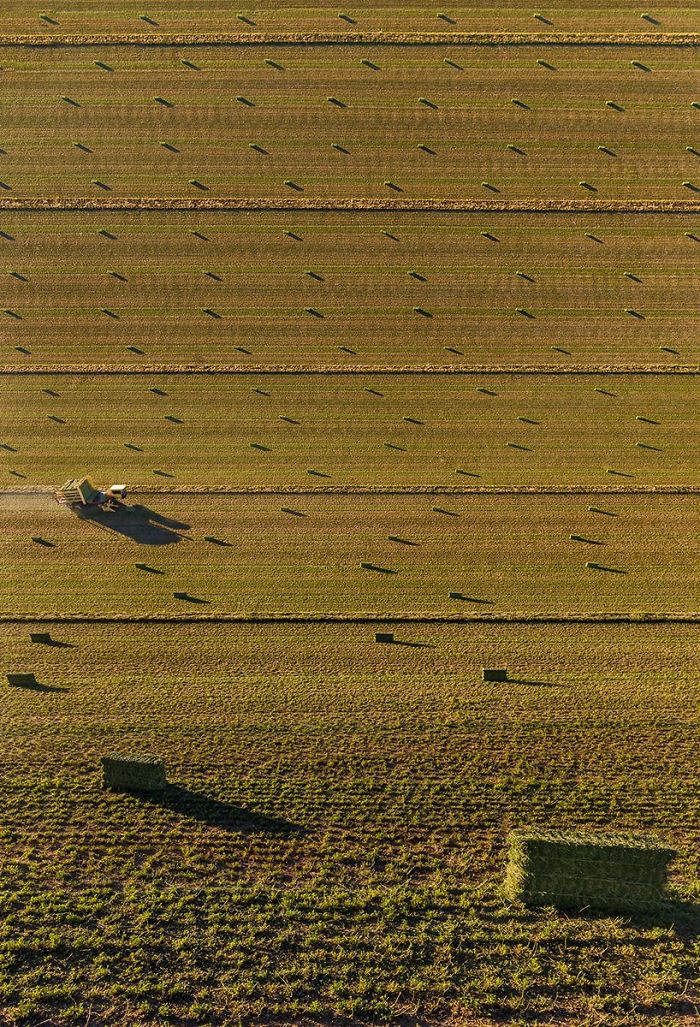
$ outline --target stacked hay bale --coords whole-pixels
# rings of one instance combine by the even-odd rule
[[[162,790],[167,784],[164,761],[160,757],[146,753],[136,754],[113,754],[102,757],[103,787],[117,791],[151,792]]]
[[[514,831],[509,836],[509,860],[505,884],[505,895],[512,900],[519,900],[531,905],[550,905],[568,908],[581,908],[588,906],[619,912],[640,912],[654,910],[663,901],[667,866],[677,853],[654,838],[581,831]]]

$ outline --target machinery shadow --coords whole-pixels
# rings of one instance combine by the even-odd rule
[[[179,543],[183,537],[181,532],[189,529],[189,524],[167,517],[141,504],[123,506],[111,512],[104,512],[98,509],[87,507],[80,508],[75,512],[79,518],[93,523],[102,530],[115,532],[143,545],[158,546]]]
[[[192,791],[185,787],[169,783],[161,792],[137,793],[140,800],[172,811],[185,817],[228,831],[246,835],[260,833],[286,836],[297,835],[304,832],[303,828],[288,821],[247,810],[231,803],[220,801]]]

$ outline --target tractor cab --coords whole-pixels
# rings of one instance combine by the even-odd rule
[[[99,490],[87,476],[80,479],[70,479],[54,492],[56,500],[59,504],[75,507],[97,507],[106,512],[111,512],[123,505],[127,494],[127,486],[123,484],[115,484],[106,490]]]

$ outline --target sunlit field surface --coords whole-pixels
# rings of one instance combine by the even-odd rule
[[[700,163],[697,11],[679,2],[645,11],[628,0],[492,7],[461,0],[446,8],[363,0],[346,9],[311,1],[236,9],[222,0],[155,2],[64,0],[51,7],[0,3],[0,1025],[9,1027],[694,1027],[700,1020],[698,553]],[[57,504],[54,490],[88,474],[100,491],[123,483],[127,498],[113,510]],[[509,845],[521,829],[554,840],[526,888]],[[168,783],[153,793],[105,787],[102,760],[137,779],[139,757]],[[668,879],[641,882],[653,894],[641,913],[638,853],[628,836],[663,867],[672,848]]]

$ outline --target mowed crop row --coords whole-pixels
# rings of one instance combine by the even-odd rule
[[[35,1019],[55,1007],[55,990],[67,1002],[91,1004],[95,1016],[120,1023],[107,1005],[137,1002],[141,1017],[179,1019],[205,1023],[215,994],[217,1016],[255,1015],[260,999],[286,1023],[318,1001],[330,1012],[392,1021],[391,1004],[427,1009],[436,1018],[519,1015],[523,980],[531,1002],[553,1017],[567,1012],[578,1021],[615,1010],[629,1024],[642,1023],[649,1001],[682,1012],[687,999],[679,995],[692,960],[692,935],[681,925],[543,912],[504,904],[497,891],[503,874],[505,834],[511,827],[532,824],[658,831],[682,852],[672,875],[673,897],[690,900],[698,818],[695,750],[696,628],[674,624],[626,628],[488,625],[406,627],[398,636],[407,645],[375,645],[371,625],[312,625],[52,626],[53,646],[29,642],[30,625],[0,625],[3,653],[13,670],[36,673],[35,689],[4,689],[1,751],[9,769],[0,782],[0,821],[13,846],[0,867],[2,906],[0,938],[9,950],[0,972],[6,1006]],[[172,785],[159,801],[101,791],[99,757],[112,749],[151,750],[164,756]],[[482,665],[507,665],[513,681],[495,685],[480,682]],[[117,999],[105,993],[104,973],[120,983]],[[72,954],[68,971],[57,931]]]
[[[202,363],[296,365],[516,364],[700,363],[695,276],[700,234],[700,218],[690,215],[521,215],[341,213],[166,213],[4,213],[0,219],[0,275],[3,283],[1,362],[27,368],[37,364]]]
[[[62,0],[48,11],[35,0],[23,0],[22,5],[7,5],[0,17],[0,33],[40,34],[49,37],[64,33],[83,35],[93,33],[151,34],[168,33],[247,33],[285,31],[351,33],[364,30],[416,31],[435,32],[464,31],[533,33],[604,32],[639,34],[698,31],[695,13],[688,0],[665,0],[662,8],[655,7],[653,13],[643,13],[635,0],[616,0],[603,8],[590,0],[558,0],[546,6],[546,13],[538,14],[527,0],[512,0],[496,9],[466,0],[455,0],[444,13],[415,0],[399,3],[394,0],[356,0],[348,10],[317,0],[281,4],[271,0],[256,0],[254,8],[236,8],[212,0],[161,2],[145,5],[131,0],[96,6],[89,0]]]
[[[50,496],[0,496],[5,529],[0,549],[0,614],[29,614],[278,613],[405,614],[436,613],[694,613],[700,577],[695,543],[700,505],[696,496],[616,496],[591,504],[582,496],[449,496],[320,496],[194,496],[160,495],[109,515],[59,510]]]
[[[697,61],[694,48],[565,47],[552,52],[545,47],[488,47],[374,46],[360,52],[356,46],[313,46],[160,48],[6,48],[3,52],[3,106],[13,114],[3,134],[2,179],[7,196],[117,197],[121,196],[390,197],[503,198],[666,200],[695,200],[700,189],[697,143]]]
[[[201,375],[8,375],[0,378],[4,426],[0,438],[0,483],[54,485],[87,470],[100,482],[246,487],[305,485],[685,485],[694,485],[698,454],[697,376],[513,375],[234,375]]]

